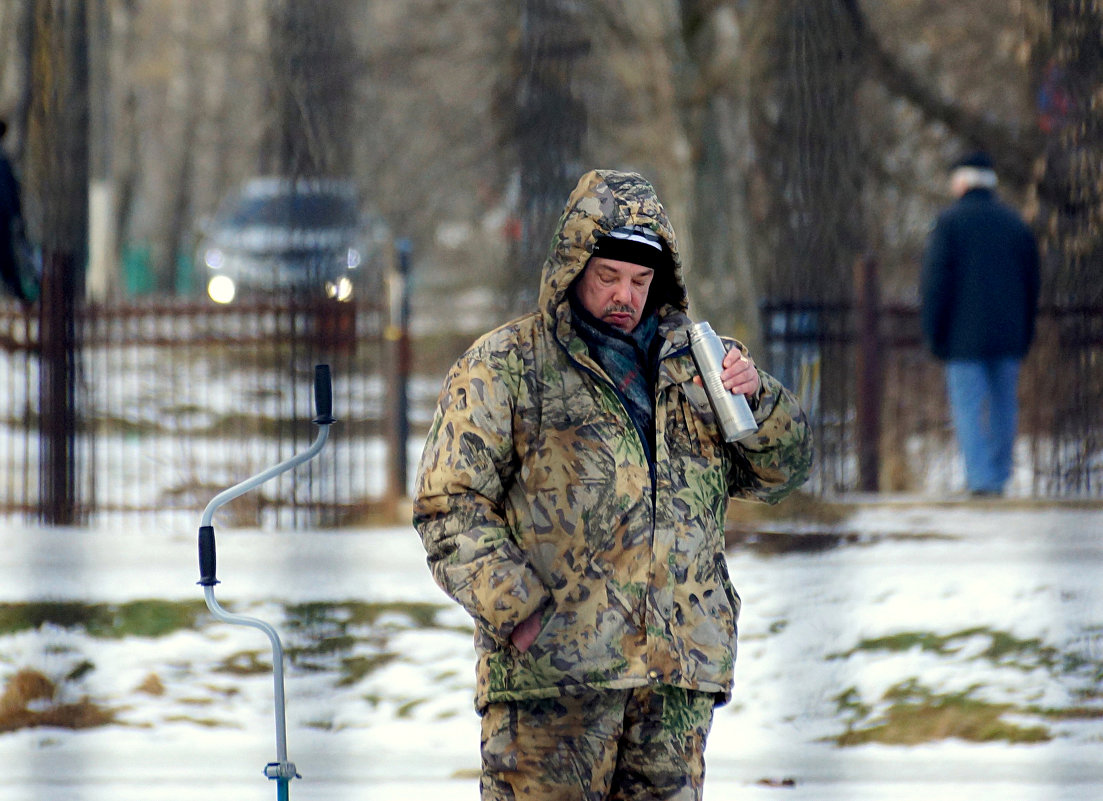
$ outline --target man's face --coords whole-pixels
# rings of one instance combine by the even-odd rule
[[[641,319],[654,273],[653,269],[627,262],[595,257],[590,259],[579,280],[577,288],[577,296],[586,310],[595,317],[627,333],[632,332]]]

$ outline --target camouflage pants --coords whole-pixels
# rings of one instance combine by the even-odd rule
[[[702,794],[705,743],[712,721],[714,696],[667,686],[596,692],[570,697],[492,704],[482,718],[482,761],[481,797],[483,801],[639,801],[645,800],[698,801]]]

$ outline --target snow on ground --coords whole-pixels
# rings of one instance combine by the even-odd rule
[[[706,798],[800,801],[993,798],[1038,801],[1103,797],[1103,767],[1097,757],[1103,740],[1103,511],[1065,506],[1041,507],[1013,502],[983,504],[869,503],[830,530],[844,539],[838,547],[777,553],[745,546],[729,554],[730,569],[744,601],[734,702],[717,711],[709,746]],[[329,532],[265,532],[220,528],[217,596],[227,607],[272,621],[280,630],[291,657],[287,677],[289,755],[305,778],[292,784],[292,798],[477,800],[478,720],[472,709],[473,663],[469,621],[432,583],[416,533],[405,525],[385,529]],[[59,682],[65,701],[86,697],[116,710],[117,724],[81,731],[41,727],[0,734],[0,801],[162,801],[192,797],[241,801],[273,797],[274,788],[261,774],[275,752],[268,642],[259,632],[214,621],[199,609],[193,621],[159,635],[93,635],[86,627],[52,624],[0,634],[0,682],[22,667],[34,667]],[[0,603],[108,604],[118,617],[127,603],[158,598],[181,608],[200,600],[193,524],[176,516],[157,525],[148,517],[78,530],[6,528],[0,534]],[[948,738],[911,746],[872,744],[842,748],[829,741],[847,730],[875,725],[888,711],[887,691],[901,688],[1013,706],[1004,722],[1044,728],[1051,739],[1034,744],[972,743]],[[808,522],[793,522],[792,531],[810,531]],[[155,675],[161,691],[144,691]]]

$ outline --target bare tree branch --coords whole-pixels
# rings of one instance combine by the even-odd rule
[[[1035,183],[1034,165],[1043,153],[1044,139],[1036,127],[1025,131],[1017,130],[990,117],[967,108],[941,95],[904,66],[886,49],[870,27],[858,0],[840,0],[854,30],[860,49],[873,68],[878,79],[887,90],[911,103],[929,119],[942,122],[956,135],[991,155],[1001,176],[1020,187]]]

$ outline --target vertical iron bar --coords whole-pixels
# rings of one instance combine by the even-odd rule
[[[864,492],[877,492],[879,488],[880,462],[879,456],[881,432],[882,362],[880,327],[880,290],[877,263],[871,256],[859,258],[855,266],[855,295],[857,303],[856,414],[858,461],[858,489]]]

